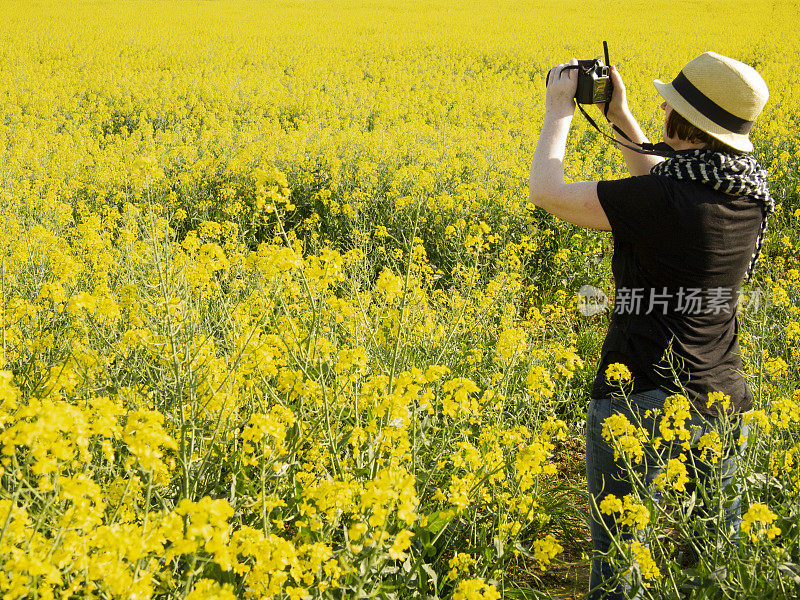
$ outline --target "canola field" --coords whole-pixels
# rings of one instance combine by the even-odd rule
[[[796,598],[800,580],[800,389],[798,379],[800,291],[800,83],[797,3],[775,1],[443,1],[6,1],[0,4],[0,221],[2,353],[0,357],[0,598],[79,599],[538,598],[585,593],[590,550],[583,464],[583,418],[609,314],[581,315],[575,293],[587,284],[613,295],[610,234],[580,230],[527,205],[529,168],[544,110],[544,76],[554,63],[599,55],[604,38],[627,86],[630,105],[652,140],[658,141],[663,119],[652,79],[671,80],[688,60],[709,49],[756,66],[770,88],[770,99],[751,136],[777,205],[755,278],[745,286],[739,314],[746,373],[757,403],[738,483],[744,491],[742,538],[735,549],[719,534],[698,538],[688,519],[697,500],[677,462],[665,470],[663,504],[633,495],[601,507],[637,532],[635,543],[619,543],[616,556],[644,598]],[[623,158],[576,113],[568,145],[567,177],[571,180],[623,177]],[[618,422],[607,429],[633,470],[646,439]],[[681,443],[687,406],[675,401],[660,441]],[[702,549],[698,564],[683,569],[679,556],[687,545]],[[704,454],[713,461],[720,440],[705,440]]]

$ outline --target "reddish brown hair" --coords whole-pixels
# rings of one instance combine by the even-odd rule
[[[705,144],[707,148],[718,152],[735,153],[741,153],[741,152],[716,139],[692,124],[677,112],[673,108],[668,117],[666,123],[666,129],[669,137],[680,139],[688,142]]]

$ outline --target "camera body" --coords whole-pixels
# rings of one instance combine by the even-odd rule
[[[608,66],[604,64],[600,59],[593,59],[591,60],[579,60],[577,67],[578,75],[577,88],[575,98],[576,102],[580,104],[598,104],[610,101],[612,95],[613,89]]]
[[[603,41],[605,63],[599,58],[584,60],[578,60],[578,64],[566,66],[565,69],[574,69],[578,71],[578,78],[575,99],[578,104],[595,104],[608,103],[611,99],[613,91],[613,86],[610,76],[609,57],[607,41]],[[549,82],[549,72],[546,79],[546,86]]]

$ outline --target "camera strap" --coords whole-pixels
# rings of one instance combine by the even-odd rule
[[[635,142],[623,131],[619,127],[612,123],[611,124],[612,129],[622,137],[631,143],[629,144],[622,142],[602,131],[591,116],[585,110],[579,103],[576,103],[578,107],[590,124],[602,135],[616,143],[622,146],[641,154],[659,156],[669,158],[675,156],[675,151],[663,142],[655,144],[647,143],[640,144]],[[607,116],[608,107],[608,103],[606,103],[604,112]]]

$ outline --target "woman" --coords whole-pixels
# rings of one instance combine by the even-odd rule
[[[649,411],[663,411],[668,395],[682,393],[691,401],[692,444],[708,429],[723,430],[738,426],[737,415],[750,409],[753,397],[743,377],[735,309],[742,278],[751,276],[766,231],[767,219],[774,209],[766,185],[765,174],[751,155],[749,131],[769,96],[764,80],[748,65],[708,51],[687,64],[672,83],[654,82],[665,112],[663,142],[676,152],[666,160],[620,146],[631,177],[619,180],[565,183],[563,167],[566,141],[575,106],[576,79],[575,60],[552,68],[546,93],[546,111],[530,172],[530,201],[561,218],[579,226],[612,232],[614,244],[612,267],[616,289],[615,308],[604,344],[587,414],[587,483],[596,507],[609,492],[622,499],[633,485],[614,458],[614,450],[602,436],[602,423],[618,412],[651,431],[659,431]],[[594,550],[590,598],[623,597],[623,586],[604,556],[612,542],[607,530],[615,531],[614,518],[592,512],[591,528]],[[625,87],[616,68],[610,70],[614,91],[606,117],[635,143],[648,141],[628,108]],[[617,362],[627,366],[633,377],[626,399],[622,399],[605,377],[607,367]],[[732,547],[737,542],[741,508],[737,498],[726,512],[726,536]],[[721,464],[723,485],[733,480],[738,449],[732,441]],[[646,454],[642,467],[642,476],[648,484],[662,472]],[[712,477],[710,465],[697,460],[691,486]]]

